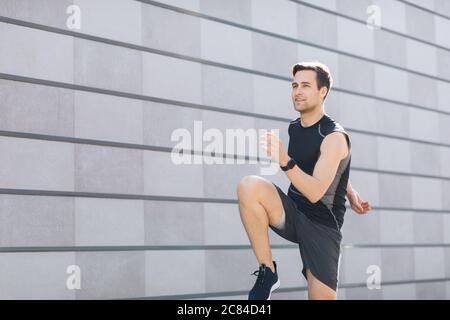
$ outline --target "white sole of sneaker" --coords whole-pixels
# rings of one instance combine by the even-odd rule
[[[271,294],[272,292],[280,287],[280,281],[278,278],[278,280],[272,287],[270,291],[270,292],[269,296],[267,300],[271,300]]]

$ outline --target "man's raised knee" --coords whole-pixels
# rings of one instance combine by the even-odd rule
[[[237,186],[237,192],[238,198],[241,198],[247,195],[251,195],[255,190],[258,186],[258,184],[262,183],[261,177],[260,177],[256,175],[247,175],[240,179],[240,180]]]

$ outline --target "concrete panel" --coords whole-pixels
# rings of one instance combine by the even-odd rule
[[[47,141],[5,137],[1,137],[0,140],[0,173],[0,178],[3,188],[36,189],[68,191],[73,191],[74,185],[74,148],[73,144]]]
[[[196,250],[182,251],[147,251],[145,257],[146,262],[145,277],[145,296],[152,296],[178,294],[204,293],[206,291],[205,282],[205,275],[208,269],[205,265],[205,251]]]
[[[338,28],[337,32],[338,40],[338,49],[344,52],[368,58],[374,58],[374,32],[365,25],[345,18],[337,17],[337,24]],[[340,3],[338,0],[338,7]]]
[[[252,26],[255,28],[260,29],[278,34],[289,37],[296,38],[297,34],[296,5],[295,3],[286,1],[268,0],[251,0],[251,16]]]
[[[440,213],[415,213],[414,218],[414,237],[415,243],[430,243],[435,244],[444,242],[444,237],[443,235],[445,231],[444,218],[445,215]]]
[[[450,215],[448,214],[443,214],[443,242],[446,243],[450,243]],[[446,251],[449,253],[450,253],[448,250]],[[448,260],[449,262],[450,264],[450,260]],[[450,256],[449,257],[450,259]]]
[[[406,39],[407,66],[407,68],[416,71],[429,75],[437,75],[438,65],[436,59],[437,52],[435,47],[416,41],[417,40]]]
[[[448,115],[440,115],[439,119],[440,137],[439,141],[447,145],[450,145],[450,116]]]
[[[251,43],[252,34],[250,31],[227,25],[207,20],[201,20],[201,58],[226,64],[233,65],[245,68],[251,68],[252,62],[252,50]],[[239,48],[239,50],[234,49]]]
[[[172,6],[174,7],[197,12],[200,10],[200,0],[156,0],[156,2],[160,2],[166,5]]]
[[[396,101],[408,101],[408,73],[388,67],[380,65],[375,65],[375,95],[382,98],[389,99]]]
[[[450,46],[450,40],[448,36],[448,31],[450,28],[450,21],[447,19],[443,18],[439,16],[434,16],[435,34],[436,44],[449,48]]]
[[[417,283],[416,286],[416,299],[419,300],[439,300],[446,299],[446,283],[444,282],[431,282],[429,283]]]
[[[412,156],[413,152],[412,143],[408,141],[381,137],[376,137],[377,143],[378,169],[382,170],[398,172],[411,172],[412,167],[413,169],[417,168],[412,165],[417,163],[413,160],[417,155]]]
[[[415,178],[412,178],[407,176],[403,176],[388,174],[380,174],[379,179],[380,205],[387,207],[392,207],[409,208],[413,205],[414,201],[413,197],[416,194],[412,192],[411,184]]]
[[[69,266],[75,264],[75,254],[70,252],[46,253],[4,253],[0,254],[0,295],[1,299],[28,299],[32,300],[39,299],[75,299],[75,290],[69,290],[66,286],[66,282],[70,275],[66,271]]]
[[[406,5],[400,2],[388,0],[373,0],[373,4],[379,6],[382,17],[381,23],[383,28],[391,29],[401,33],[406,33]]]
[[[0,246],[70,246],[74,245],[74,219],[73,214],[74,208],[73,199],[65,197],[49,197],[35,196],[13,195],[0,195]]]
[[[253,77],[250,73],[241,72],[203,65],[202,68],[202,87],[203,103],[206,105],[234,110],[252,112],[253,110]]]
[[[449,72],[450,66],[450,53],[449,49],[445,50],[438,48],[436,51],[437,58],[436,63],[438,67],[437,68],[437,76],[438,76],[447,80],[447,84],[449,80],[450,82],[450,70]]]
[[[380,243],[380,215],[378,211],[373,211],[366,215],[360,215],[355,212],[352,209],[348,208],[347,209],[344,222],[342,229],[343,238],[342,242],[346,244],[362,244],[364,243],[369,244]]]
[[[406,67],[406,41],[404,37],[391,33],[381,30],[377,30],[374,34],[374,48],[375,56],[374,56],[376,60],[402,67]],[[382,26],[387,25],[384,23],[385,19],[385,11],[382,11]]]
[[[119,148],[103,147],[88,145],[75,145],[75,190],[81,192],[121,193],[136,194],[143,194],[143,163],[141,150],[136,150]]]
[[[445,265],[444,248],[440,247],[421,248],[418,247],[414,248],[415,270],[415,279],[427,279],[445,278]]]
[[[414,278],[415,274],[414,263],[414,248],[386,248],[381,251],[382,266],[381,264],[382,282],[399,281],[409,281]]]
[[[337,12],[357,19],[365,21],[367,16],[366,12],[367,8],[371,3],[371,1],[369,0],[365,0],[354,2],[356,1],[348,0],[340,0],[336,1],[337,8]]]
[[[354,248],[352,249],[346,249],[344,252],[345,259],[345,263],[344,268],[340,271],[345,273],[345,283],[360,283],[365,284],[370,275],[367,272],[368,266],[375,265],[381,268],[382,264],[381,249],[375,248],[361,248],[363,249]],[[381,270],[381,281],[383,281],[383,270]],[[363,289],[368,290],[367,287]]]
[[[377,137],[373,136],[355,133],[352,133],[350,137],[352,158],[351,161],[351,165],[355,167],[369,168],[373,168],[373,169],[378,167],[378,148]]]
[[[409,129],[410,137],[414,139],[423,140],[434,142],[439,141],[439,114],[430,112],[429,111],[413,108],[409,109],[409,120],[410,124]]]
[[[14,0],[3,0],[0,5],[0,15],[3,16],[36,23],[59,28],[67,28],[66,24],[67,18],[70,16],[66,13],[66,9],[73,3],[73,0],[45,0],[41,1],[25,0],[20,1]]]
[[[254,110],[255,113],[268,115],[290,119],[294,119],[298,117],[298,112],[294,109],[291,96],[292,91],[290,83],[286,81],[254,75],[253,78],[253,84],[254,92],[253,90]]]
[[[346,300],[381,300],[382,298],[382,289],[375,289],[369,290],[368,288],[364,287],[359,287],[355,288],[346,288]]]
[[[428,41],[434,42],[435,37],[434,26],[434,22],[433,15],[429,13],[414,7],[407,5],[405,6],[406,18],[406,28],[407,34]],[[418,20],[421,23],[417,23]]]
[[[429,10],[434,11],[435,6],[434,5],[434,1],[420,0],[406,0],[406,2],[416,5],[422,8],[428,9]]]
[[[434,5],[436,13],[437,12],[439,12],[445,15],[450,16],[450,4],[448,1],[444,0],[434,0]]]
[[[156,195],[175,196],[200,197],[204,196],[203,189],[203,183],[202,179],[203,173],[203,164],[195,164],[192,156],[192,164],[175,164],[172,160],[171,153],[146,151],[144,153],[144,168],[143,172],[144,186],[144,190],[146,194]]]
[[[405,121],[409,116],[409,109],[401,105],[396,104],[387,102],[377,101],[376,104],[377,105],[376,122],[377,132],[403,137],[409,137],[410,127],[409,121]]]
[[[73,3],[81,8],[81,28],[79,31],[83,33],[92,34],[97,36],[116,40],[141,45],[141,7],[146,5],[136,1],[122,0],[111,1],[105,0],[74,0]]]
[[[0,54],[2,58],[0,62],[0,72],[35,78],[72,83],[74,74],[74,56],[73,52],[74,48],[74,40],[70,37],[11,24],[0,23],[0,37],[9,45],[0,47]],[[48,50],[51,46],[52,50]]]
[[[204,239],[206,245],[249,245],[250,243],[240,217],[238,205],[233,204],[204,203],[203,205],[205,214],[204,215]]]
[[[439,147],[440,151],[439,149],[440,161],[439,166],[441,170],[440,175],[444,177],[450,177],[450,164],[449,166],[450,160],[450,148],[448,147]]]
[[[435,209],[442,209],[442,199],[444,189],[443,189],[441,184],[441,180],[437,179],[412,177],[410,183],[412,194],[412,204],[414,208]]]
[[[121,91],[138,94],[142,93],[142,53],[138,51],[126,48],[80,39],[75,39],[74,62],[74,80],[76,84],[93,87]]]
[[[244,155],[251,155],[255,158],[258,154],[258,144],[260,133],[255,127],[254,123],[256,119],[252,117],[234,115],[216,112],[203,111],[203,129],[205,133],[208,130],[218,130],[217,134],[220,132],[221,137],[217,135],[223,144],[223,150],[222,152],[231,155],[235,154]],[[240,149],[238,141],[245,138],[245,150],[238,150]],[[204,149],[214,142],[212,137],[202,145]],[[272,127],[267,127],[264,129],[272,129]],[[231,144],[234,140],[234,146]]]
[[[381,185],[379,187],[379,178],[377,173],[365,172],[353,170],[350,170],[350,180],[353,188],[357,190],[361,196],[371,203],[372,206],[380,205],[380,193],[383,188]]]
[[[202,110],[190,108],[186,108],[167,104],[163,104],[152,102],[144,102],[143,114],[144,138],[144,144],[155,146],[172,147],[178,144],[178,140],[171,141],[172,133],[177,129],[185,129],[189,131],[192,136],[194,133],[194,127],[195,121],[202,121]]]
[[[446,210],[450,210],[450,197],[446,196],[445,196],[443,197],[442,198],[442,208]],[[442,180],[442,190],[449,190],[450,186],[450,181],[448,181],[444,180],[443,182]]]
[[[143,94],[160,98],[195,103],[201,103],[202,99],[201,84],[201,65],[198,63],[190,62],[174,58],[148,53],[143,53]]]
[[[337,7],[336,0],[303,0],[302,2],[311,4],[311,5],[326,9],[335,11]]]
[[[358,129],[366,131],[377,132],[377,117],[379,105],[378,101],[355,95],[340,92],[338,96],[340,123],[346,128]]]
[[[412,74],[408,74],[409,96],[409,102],[421,106],[435,109],[437,105],[437,88],[438,82],[432,79],[426,78],[418,75]]]
[[[297,28],[298,32],[297,35],[298,39],[308,42],[332,48],[336,48],[338,43],[337,36],[337,17],[333,14],[326,13],[303,5],[297,5]],[[327,32],[318,32],[318,30],[327,30]]]
[[[374,65],[368,62],[360,60],[346,56],[340,55],[339,60],[340,84],[341,88],[349,90],[356,93],[375,94],[375,78]]]
[[[142,13],[142,44],[147,47],[195,57],[200,57],[200,18],[195,17],[170,10],[165,9],[150,5],[143,4]]]
[[[204,244],[204,214],[212,214],[212,212],[207,212],[204,208],[204,204],[196,202],[179,202],[157,201],[146,201],[144,218],[145,222],[145,245],[200,245]]]
[[[411,168],[413,173],[420,174],[425,174],[439,176],[441,171],[440,166],[440,160],[441,156],[440,152],[440,148],[433,145],[429,145],[421,143],[411,143]]]
[[[75,198],[75,222],[76,245],[84,246],[144,245],[144,205],[142,200],[103,199],[97,198]]]
[[[416,213],[399,211],[379,211],[380,219],[380,226],[379,230],[380,234],[380,242],[384,244],[409,244],[414,243],[414,217]]]
[[[286,40],[276,38],[261,34],[256,33],[252,34],[253,69],[262,72],[290,78],[291,76],[291,68],[293,64],[297,62],[297,44]]]
[[[66,136],[73,136],[74,131],[73,124],[73,99],[74,93],[69,90],[4,80],[0,80],[0,112],[2,116],[0,118],[0,126],[1,130],[18,131],[33,133]]]
[[[200,8],[202,13],[205,14],[223,19],[245,25],[250,25],[252,16],[251,11],[251,0],[230,0],[225,2],[221,0],[200,0]]]
[[[75,94],[74,123],[75,129],[75,137],[129,143],[142,144],[143,140],[142,107],[143,103],[142,101],[113,96],[76,91]]]
[[[80,267],[81,273],[81,289],[76,292],[77,299],[114,299],[140,297],[145,296],[145,252],[139,251],[133,252],[80,252],[76,253],[76,264]]]
[[[416,285],[414,284],[402,284],[398,285],[384,285],[382,291],[383,296],[383,300],[416,300]]]

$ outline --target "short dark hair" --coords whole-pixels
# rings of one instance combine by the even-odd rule
[[[311,62],[306,62],[296,63],[292,68],[292,75],[294,76],[298,71],[307,70],[311,70],[316,72],[316,78],[317,84],[319,91],[323,87],[327,87],[327,92],[323,100],[325,100],[329,92],[333,82],[329,68],[324,64],[317,61],[313,61]]]

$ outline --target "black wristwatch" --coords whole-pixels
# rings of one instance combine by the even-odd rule
[[[290,159],[287,163],[287,165],[283,167],[284,166],[280,166],[280,168],[284,171],[286,171],[292,169],[296,164],[296,163],[294,159]]]

